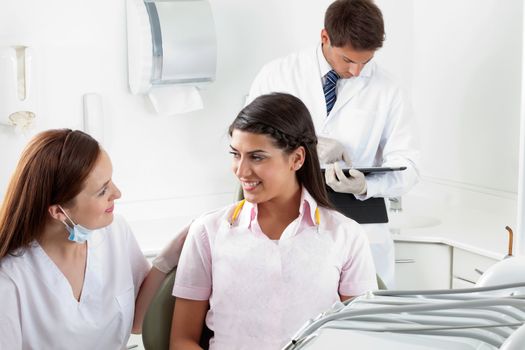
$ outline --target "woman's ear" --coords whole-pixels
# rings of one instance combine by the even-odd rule
[[[62,222],[66,220],[67,218],[64,213],[60,206],[61,205],[56,204],[48,207],[48,211],[51,217]]]
[[[291,156],[292,162],[292,168],[294,171],[298,171],[303,165],[305,160],[306,152],[305,147],[301,146],[294,150]]]

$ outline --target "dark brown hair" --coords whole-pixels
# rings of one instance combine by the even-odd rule
[[[16,252],[25,247],[35,239],[39,238],[49,217],[48,209],[52,204],[71,205],[74,198],[83,188],[85,180],[93,168],[101,151],[98,142],[88,135],[80,131],[73,131],[69,129],[57,129],[42,132],[35,136],[26,147],[11,179],[0,211],[0,259],[8,254]]]
[[[354,49],[359,51],[366,50],[376,50],[382,47],[385,35],[383,18],[380,9],[370,0],[335,0],[328,8],[325,14],[324,26],[329,36],[331,45],[337,47],[343,47],[350,46]]]
[[[229,128],[230,137],[235,129],[248,132],[267,135],[271,137],[278,148],[289,154],[302,145],[305,149],[305,160],[303,165],[296,173],[299,183],[305,187],[321,207],[333,208],[329,201],[321,172],[316,148],[317,142],[314,125],[308,110],[302,101],[296,97],[286,93],[274,93],[266,95],[261,95],[241,110]]]

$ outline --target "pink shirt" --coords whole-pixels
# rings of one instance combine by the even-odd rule
[[[313,318],[339,300],[339,295],[356,296],[377,288],[375,271],[367,239],[359,224],[335,211],[319,207],[320,223],[319,228],[315,221],[316,202],[307,191],[303,189],[299,216],[284,231],[279,241],[272,241],[262,231],[257,220],[257,205],[246,202],[238,218],[230,228],[230,222],[235,204],[203,216],[192,224],[181,255],[173,292],[173,296],[194,300],[210,300],[210,309],[206,317],[206,324],[214,333],[209,349],[280,349],[308,319]]]

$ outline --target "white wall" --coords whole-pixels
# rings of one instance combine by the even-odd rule
[[[382,64],[399,77],[401,82],[410,89],[415,115],[419,123],[422,145],[421,173],[425,178],[482,191],[517,193],[521,79],[523,4],[521,0],[499,1],[495,0],[387,1],[377,1],[383,11],[386,23],[387,39],[385,46],[378,58]]]
[[[318,42],[325,8],[330,1],[307,3],[297,0],[244,1],[236,0],[211,0],[218,40],[217,80],[202,92],[205,110],[169,117],[158,117],[143,97],[129,94],[127,84],[127,67],[125,1],[110,1],[22,0],[10,3],[0,11],[0,45],[26,45],[35,47],[40,70],[38,96],[37,124],[32,134],[43,129],[61,127],[82,128],[82,95],[91,91],[102,95],[105,117],[105,146],[113,160],[115,181],[123,193],[120,208],[136,217],[192,216],[213,207],[230,202],[236,187],[229,165],[227,127],[242,106],[250,83],[261,66],[270,59]],[[14,135],[10,129],[0,127],[0,192],[2,196],[21,149],[31,135],[20,138]]]
[[[318,42],[324,11],[331,0],[308,2],[297,0],[211,0],[218,40],[218,60],[217,81],[202,91],[205,110],[172,117],[157,117],[145,99],[128,93],[127,78],[125,1],[16,0],[3,7],[0,13],[0,45],[29,45],[36,49],[39,70],[37,124],[34,132],[53,127],[82,128],[82,94],[90,92],[101,93],[105,115],[105,146],[113,159],[116,182],[123,191],[120,210],[136,219],[173,216],[188,217],[230,201],[236,186],[229,169],[226,129],[241,107],[251,81],[262,64],[273,58]],[[501,191],[516,192],[521,67],[522,5],[521,0],[508,0],[503,7],[498,0],[442,0],[438,1],[378,0],[386,19],[387,42],[376,58],[392,72],[411,93],[422,136],[422,174],[427,177]],[[0,192],[2,196],[21,149],[31,135],[22,138],[14,135],[10,129],[0,127]]]
[[[443,0],[439,1],[414,1],[415,37],[413,96],[416,110],[419,114],[423,141],[422,171],[424,175],[487,189],[516,193],[518,180],[518,159],[519,133],[523,4],[521,0],[511,0],[503,2],[496,0]]]
[[[381,8],[384,17],[386,37],[383,47],[379,50],[375,56],[379,64],[380,64],[397,78],[401,85],[410,93],[412,89],[413,82],[414,46],[414,9],[413,0],[398,0],[394,1],[388,0],[376,0],[377,5]]]

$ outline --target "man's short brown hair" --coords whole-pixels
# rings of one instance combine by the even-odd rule
[[[337,47],[351,46],[354,50],[376,50],[382,47],[385,35],[383,18],[380,9],[370,0],[335,0],[328,8],[325,14],[325,18],[324,25],[330,39],[331,45]]]

